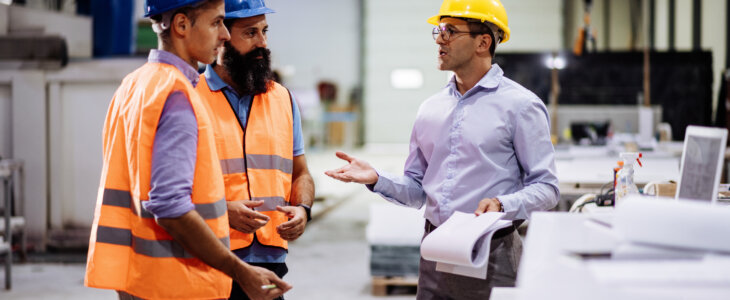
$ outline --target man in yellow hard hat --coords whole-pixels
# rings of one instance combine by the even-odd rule
[[[514,286],[522,248],[521,240],[515,228],[534,211],[548,210],[556,205],[559,197],[558,181],[555,173],[554,152],[549,133],[549,117],[544,103],[533,93],[503,75],[502,69],[492,62],[497,45],[510,39],[506,12],[499,0],[444,0],[439,13],[427,20],[438,27],[433,29],[433,36],[438,46],[438,69],[454,71],[454,76],[443,90],[427,99],[420,107],[411,135],[410,152],[405,164],[404,175],[398,176],[375,170],[366,162],[341,152],[336,153],[338,157],[349,162],[344,167],[326,172],[330,176],[341,181],[363,183],[390,202],[416,208],[425,206],[425,235],[442,225],[455,211],[479,214],[486,212],[504,212],[504,219],[513,221],[512,226],[496,231],[492,237],[486,280],[436,271],[436,263],[422,258],[419,266],[418,299],[488,299],[493,286]]]

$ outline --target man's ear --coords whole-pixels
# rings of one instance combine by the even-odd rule
[[[493,42],[492,37],[490,34],[483,34],[479,35],[479,40],[478,51],[481,52],[485,52],[489,53],[489,50]]]
[[[176,34],[180,36],[186,36],[189,31],[191,27],[191,23],[189,18],[185,14],[181,13],[176,13],[171,21],[171,31]]]

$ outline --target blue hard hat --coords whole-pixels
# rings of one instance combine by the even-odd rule
[[[172,10],[203,1],[204,0],[145,0],[144,9],[144,17],[148,17],[164,13]]]
[[[225,10],[226,12],[225,19],[244,18],[271,13],[274,13],[275,11],[265,6],[264,0],[225,0]]]

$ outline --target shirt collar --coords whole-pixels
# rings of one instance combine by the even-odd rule
[[[196,69],[194,68],[175,54],[162,50],[156,49],[152,49],[148,57],[148,62],[153,63],[162,63],[171,65],[175,67],[190,81],[193,86],[196,86],[199,80],[199,75]]]
[[[212,66],[213,65],[207,65],[205,70],[204,73],[204,77],[205,77],[209,87],[211,91],[218,91],[230,86],[222,80],[218,74],[215,71]]]
[[[490,69],[477,83],[470,91],[479,86],[486,89],[492,89],[497,87],[503,76],[503,71],[498,64],[493,64]],[[447,86],[450,90],[452,95],[460,95],[456,86],[455,75],[453,75],[450,80]]]

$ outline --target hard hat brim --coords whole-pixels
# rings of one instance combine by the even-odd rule
[[[436,26],[440,24],[439,23],[441,17],[440,15],[436,15],[427,19],[427,21],[429,24],[436,25]]]
[[[204,0],[187,0],[189,1],[178,2],[171,5],[158,7],[157,6],[153,7],[145,7],[145,12],[144,17],[148,18],[152,16],[160,14],[180,8],[186,6],[195,4]]]
[[[262,7],[260,8],[242,11],[227,12],[225,16],[225,19],[231,19],[246,18],[261,15],[273,13],[275,13],[275,11],[267,7]]]

